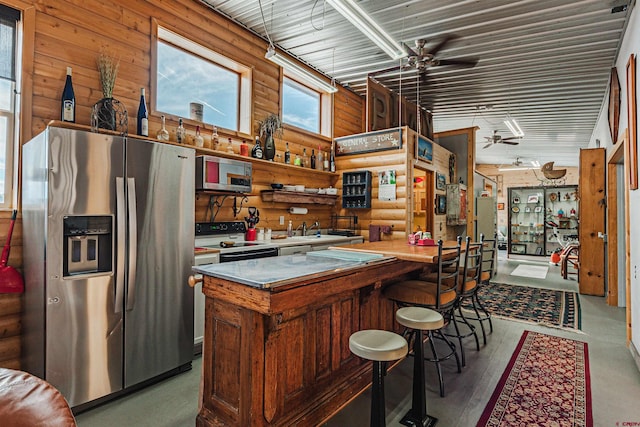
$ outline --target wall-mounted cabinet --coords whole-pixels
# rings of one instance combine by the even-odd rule
[[[362,171],[347,172],[343,173],[342,204],[342,208],[357,209],[371,209],[371,192],[372,176],[371,171],[364,170]]]
[[[551,255],[555,250],[568,243],[577,240],[577,226],[578,222],[577,203],[577,186],[567,186],[565,187],[525,187],[509,189],[509,254],[522,255],[545,256]]]

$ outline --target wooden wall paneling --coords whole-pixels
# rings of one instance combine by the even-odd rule
[[[628,132],[625,128],[613,149],[607,156],[607,212],[606,216],[607,226],[606,232],[607,236],[607,305],[618,306],[619,294],[619,283],[620,277],[628,277],[626,271],[619,275],[619,259],[620,254],[619,247],[620,242],[618,232],[620,222],[625,224],[624,230],[629,230],[628,223],[628,207],[620,211],[618,208],[619,196],[628,201],[628,186],[625,171],[629,164],[624,159],[627,152]],[[629,236],[623,236],[626,245],[629,245]],[[623,188],[618,188],[619,182],[623,182]],[[626,303],[627,308],[631,305]]]
[[[580,219],[578,230],[580,246],[579,257],[579,293],[588,295],[605,296],[605,246],[604,239],[600,238],[597,233],[606,233],[605,212],[606,207],[605,158],[605,148],[600,148],[580,149],[579,209]]]

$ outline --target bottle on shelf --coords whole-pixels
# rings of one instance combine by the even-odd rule
[[[291,164],[291,151],[290,153],[288,142],[286,144],[286,148],[284,154],[284,163],[287,164]]]
[[[141,88],[141,92],[139,104],[137,114],[137,134],[139,135],[148,137],[149,135],[148,116],[148,112],[146,104],[145,93],[145,88]]]
[[[243,139],[240,146],[240,155],[245,156],[249,156],[249,150],[248,145],[247,145],[245,140]]]
[[[176,130],[176,142],[180,144],[184,144],[186,141],[186,131],[183,125],[183,121],[181,117],[179,120],[179,124]]]
[[[316,161],[316,169],[321,170],[323,170],[323,157],[322,152],[320,148],[320,146],[318,146],[318,151]]]
[[[214,150],[218,150],[219,148],[219,137],[218,133],[217,126],[214,126],[213,129],[211,141],[211,148]]]
[[[323,169],[325,171],[329,171],[330,168],[329,163],[329,158],[326,152],[325,154],[324,152]]]
[[[308,156],[306,152],[306,148],[303,148],[302,162],[300,166],[309,168],[309,160]]]
[[[293,235],[293,229],[292,220],[289,220],[289,222],[287,228],[287,235],[288,237],[292,237]]]
[[[302,161],[299,155],[297,154],[296,153],[295,158],[293,164],[296,166],[302,166]]]
[[[335,159],[335,155],[333,146],[332,145],[330,156],[330,160],[329,171],[331,172],[335,172],[336,170]]]
[[[251,155],[253,158],[262,159],[263,157],[263,152],[258,135],[255,138],[255,144],[253,148],[252,147]]]
[[[227,146],[227,152],[230,153],[234,153],[233,145],[232,140],[229,136]]]
[[[199,125],[197,125],[195,133],[194,142],[195,146],[201,148],[204,146],[204,140],[201,134]]]
[[[157,135],[157,139],[163,141],[169,141],[169,133],[166,129],[165,115],[161,115],[161,128],[158,132]]]
[[[61,120],[67,122],[75,122],[75,97],[72,82],[72,67],[67,67],[66,79],[61,99]]]
[[[310,165],[311,169],[316,169],[316,157],[315,152],[312,148],[312,151],[310,159]]]

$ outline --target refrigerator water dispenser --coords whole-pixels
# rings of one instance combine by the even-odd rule
[[[112,272],[112,241],[112,216],[68,216],[63,219],[64,223],[64,277],[80,274]]]

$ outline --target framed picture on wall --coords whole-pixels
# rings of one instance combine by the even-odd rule
[[[506,205],[502,202],[498,203],[497,204],[497,209],[500,210],[504,210],[505,206]]]
[[[430,163],[432,163],[433,159],[433,147],[432,142],[423,138],[418,136],[417,140],[416,149],[416,157],[420,160]]]
[[[436,172],[436,189],[439,190],[445,190],[446,186],[446,176],[443,174]]]
[[[446,195],[436,195],[435,212],[437,214],[446,214]]]

